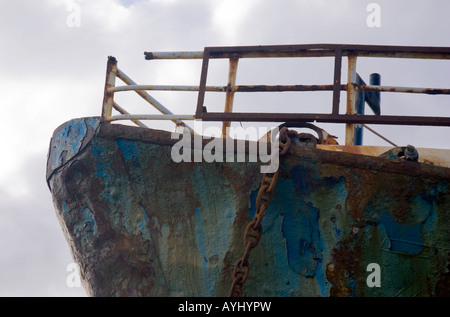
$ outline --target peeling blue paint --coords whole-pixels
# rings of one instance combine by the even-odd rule
[[[310,192],[310,186],[308,181],[308,174],[309,174],[305,166],[299,165],[297,165],[292,168],[291,172],[292,178],[295,184],[296,189],[299,194],[308,195]]]
[[[326,286],[329,284],[327,278],[326,280],[325,274],[323,270],[323,264],[322,259],[319,259],[318,262],[316,271],[314,276],[318,284],[320,293],[322,297],[328,296],[329,287]]]
[[[94,130],[98,127],[100,123],[100,119],[98,118],[93,117],[89,117],[85,119],[85,122],[88,127]]]
[[[202,283],[208,290],[208,296],[211,296],[211,283],[209,283],[208,260],[208,254],[206,244],[204,240],[205,236],[205,233],[203,229],[203,223],[201,215],[201,211],[199,207],[195,209],[197,227],[197,231],[196,238],[198,250],[200,257],[201,264],[203,277],[204,282]]]
[[[67,203],[65,200],[62,204],[62,209],[63,213],[67,213],[68,211],[67,207]]]
[[[250,197],[249,219],[253,219],[256,212],[256,200],[258,193],[258,191],[252,191]],[[263,218],[263,222],[264,220],[266,218]]]
[[[99,177],[100,179],[104,180],[108,180],[109,178],[105,168],[105,162],[102,157],[102,155],[107,152],[106,151],[105,149],[101,147],[101,145],[96,142],[93,146],[92,150],[92,154],[95,160],[96,164],[96,168],[95,175]]]
[[[118,139],[116,142],[118,146],[121,150],[125,160],[128,161],[132,160],[135,165],[135,160],[136,162],[139,155],[139,153],[136,142],[129,141],[122,139]]]
[[[319,210],[310,203],[306,203],[300,200],[290,208],[292,209],[286,211],[284,217],[282,227],[283,236],[286,238],[286,245],[289,265],[298,273],[311,277],[315,275],[318,262],[322,257],[320,252],[318,223],[319,215]]]
[[[423,244],[424,240],[421,234],[421,222],[413,225],[409,225],[402,223],[396,222],[394,218],[387,212],[384,212],[380,220],[380,224],[384,225],[387,234],[391,244],[390,250],[404,253],[414,255],[419,254],[423,248]]]
[[[432,211],[428,217],[423,223],[422,227],[422,231],[424,234],[424,235],[433,233],[436,227],[437,223],[437,215],[434,210]]]
[[[143,238],[143,239],[147,240],[151,240],[150,230],[148,229],[149,227],[149,219],[145,211],[143,211],[142,214],[143,219],[142,220],[140,223],[140,231]]]
[[[105,136],[107,129],[99,132],[73,164],[69,164],[53,175],[56,186],[71,179],[68,187],[52,191],[57,195],[65,194],[58,201],[58,216],[62,216],[75,247],[78,256],[90,255],[85,264],[94,258],[108,263],[101,270],[109,273],[108,283],[117,289],[113,267],[130,269],[137,272],[134,285],[141,285],[141,272],[147,272],[144,288],[151,284],[149,294],[222,296],[231,280],[233,265],[243,252],[242,233],[249,218],[254,218],[258,184],[261,175],[252,171],[253,165],[199,164],[174,165],[170,158],[170,147],[134,140],[133,130],[123,138]],[[422,286],[426,285],[433,291],[439,277],[432,275],[438,270],[443,273],[448,242],[447,228],[448,184],[440,178],[441,182],[398,175],[403,189],[397,193],[394,185],[382,178],[383,170],[373,172],[331,163],[325,163],[300,155],[298,159],[285,160],[269,207],[263,220],[263,235],[260,244],[252,253],[250,278],[245,287],[248,295],[267,296],[337,296],[364,296],[428,294]],[[91,133],[97,123],[96,119],[70,123],[61,129],[57,138],[65,138],[74,144],[60,144],[64,150],[49,156],[53,164],[63,163],[78,146],[87,142],[80,135]],[[368,289],[364,283],[365,266],[369,260],[382,266],[383,289]],[[116,260],[125,245],[127,257]],[[95,175],[91,181],[79,182],[90,173]],[[128,291],[129,276],[121,276],[122,280]],[[101,249],[106,241],[110,244],[111,250]],[[407,199],[395,201],[398,193]],[[77,192],[78,183],[87,187]],[[94,277],[101,269],[89,271]],[[86,199],[80,197],[87,192]]]
[[[284,266],[286,262],[291,270],[284,270],[283,275],[287,279],[285,283],[286,287],[276,296],[290,296],[302,288],[305,281],[300,277],[314,278],[321,295],[327,296],[330,286],[325,276],[323,259],[324,245],[319,230],[320,211],[313,204],[302,199],[302,194],[319,188],[316,184],[312,185],[306,181],[294,183],[295,179],[279,179],[276,186],[276,191],[262,222],[263,228],[263,239],[269,239],[273,246],[271,256],[280,266]],[[252,191],[250,197],[249,217],[253,219],[255,212],[255,207],[258,191]],[[342,180],[330,179],[326,188],[334,186]],[[297,168],[297,177],[302,177],[305,169]]]
[[[66,123],[66,125],[57,133],[53,136],[51,147],[51,169],[54,170],[68,161],[78,154],[82,147],[84,139],[86,138],[89,130],[95,131],[100,124],[100,120],[97,118],[81,118],[79,119],[74,119]]]
[[[80,230],[75,229],[75,232],[82,232],[85,234],[93,234],[96,228],[96,224],[95,221],[94,216],[91,210],[87,208],[80,208],[81,214],[83,219],[81,223],[82,225],[84,221],[84,226],[78,228]]]
[[[80,208],[80,220],[74,225],[73,230],[74,234],[77,236],[83,247],[83,248],[87,248],[89,244],[90,244],[92,240],[92,235],[97,235],[97,227],[95,219],[93,214],[91,210],[87,208]]]

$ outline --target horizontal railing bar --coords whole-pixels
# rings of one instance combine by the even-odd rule
[[[297,113],[235,113],[205,112],[195,118],[205,121],[234,121],[269,122],[293,122],[297,121],[302,122],[310,122],[339,123],[381,124],[394,125],[410,125],[433,126],[450,126],[450,117],[406,116],[393,116],[385,115],[381,116],[369,115],[334,114],[308,113],[301,114]]]
[[[145,58],[146,60],[161,59],[202,59],[203,57],[203,51],[178,51],[173,52],[144,52]]]
[[[243,58],[274,57],[310,57],[333,56],[335,55],[336,50],[342,50],[342,56],[346,56],[353,55],[367,57],[413,58],[438,59],[450,59],[450,48],[446,47],[397,46],[362,45],[324,44],[314,44],[310,45],[283,45],[261,46],[220,47],[205,47],[209,54],[209,58],[230,58],[234,57]],[[173,52],[144,52],[145,59],[149,60],[158,59],[202,59],[204,55],[204,51],[178,51]]]
[[[237,85],[229,88],[231,92],[271,92],[294,91],[332,91],[335,85]],[[172,91],[199,91],[199,86],[189,86],[167,85],[129,85],[125,86],[118,86],[107,89],[108,92],[130,91],[137,90],[149,90]],[[205,90],[211,92],[227,92],[228,86],[206,86]],[[347,90],[347,85],[340,85],[340,90]]]
[[[125,114],[112,116],[106,121],[131,120],[193,120],[200,119],[204,121],[222,121],[226,120],[230,121],[267,122],[292,122],[296,121],[303,122],[347,123],[401,125],[445,126],[450,126],[450,117],[434,117],[412,116],[380,116],[350,115],[344,114],[340,115],[309,113],[311,114],[285,113],[215,113],[212,112],[203,114],[201,118],[197,118],[193,115],[187,114],[183,115],[171,114],[156,115],[136,114]]]
[[[199,91],[199,86],[172,85],[128,85],[126,86],[116,86],[108,89],[108,92],[128,91],[139,90],[144,90],[167,91]],[[222,92],[226,92],[227,88],[226,86],[207,86],[206,91]]]
[[[230,88],[231,91],[236,92],[258,92],[297,91],[332,91],[334,87],[333,85],[237,85]],[[432,88],[407,87],[387,86],[359,85],[354,83],[356,90],[367,91],[393,92],[410,93],[417,93],[437,95],[438,94],[450,94],[450,89]],[[130,91],[141,90],[168,91],[199,91],[199,86],[169,85],[129,85],[125,86],[117,86],[107,89],[108,92]],[[211,92],[227,92],[227,86],[207,86],[205,90]],[[340,85],[340,90],[347,90],[347,85]]]
[[[166,108],[159,102],[151,96],[144,91],[137,90],[136,93],[141,96],[141,97],[152,105],[159,111],[164,114],[172,114],[171,111]],[[129,85],[133,85],[137,86],[137,84],[129,77],[123,72],[119,69],[117,69],[117,74],[116,76],[122,80],[125,84]],[[172,120],[175,124],[179,125],[183,125],[184,124],[182,121],[176,120]]]
[[[301,45],[242,46],[234,47],[205,47],[203,51],[157,52],[144,52],[145,59],[149,60],[158,59],[203,59],[202,72],[200,86],[178,85],[137,85],[118,69],[117,77],[123,80],[127,86],[110,87],[104,92],[111,93],[133,90],[160,111],[164,115],[132,115],[127,113],[117,116],[112,116],[109,121],[124,120],[171,120],[178,124],[183,122],[179,120],[229,121],[280,122],[319,122],[357,124],[417,125],[426,126],[450,126],[450,117],[375,115],[356,115],[351,112],[344,114],[339,114],[339,91],[346,90],[348,94],[357,91],[395,92],[404,93],[414,93],[434,95],[441,94],[450,96],[450,89],[364,85],[358,85],[349,79],[348,85],[336,80],[340,78],[341,60],[343,56],[350,58],[357,57],[375,57],[429,59],[450,59],[450,47],[387,46],[379,45],[314,44]],[[229,58],[230,62],[242,58],[264,58],[266,57],[335,57],[335,80],[333,85],[237,85],[233,82],[225,86],[206,86],[206,77],[209,59]],[[271,92],[294,91],[333,91],[333,110],[332,114],[314,113],[255,113],[209,112],[203,105],[204,93],[208,92],[224,92],[228,95],[237,92]],[[173,114],[147,93],[144,90],[179,91],[199,91],[196,115],[177,115]]]
[[[138,91],[140,90],[136,91],[141,97],[151,104],[159,111],[162,113],[167,114],[171,114],[171,111],[165,107],[155,99],[149,95],[144,91]],[[125,84],[132,86],[132,85],[137,86],[137,84],[129,77],[123,72],[119,69],[117,69],[117,77],[121,79]]]
[[[174,115],[171,111],[164,107],[161,103],[144,91],[136,90],[136,93],[142,97],[145,100],[155,107],[160,112],[167,116],[167,120],[171,120],[178,126],[184,126],[193,133],[193,129],[189,126],[185,124],[182,120],[177,118],[177,115]],[[137,86],[135,82],[123,72],[117,68],[116,76],[122,80],[125,84]],[[131,116],[131,119],[139,120],[141,118],[135,118],[130,115],[121,115],[124,116]],[[173,118],[169,117],[173,115]]]
[[[259,51],[251,52],[211,52],[210,59],[230,58],[285,58],[294,57],[298,58],[305,57],[335,57],[335,52],[331,50],[313,50],[311,51],[304,51],[292,52],[288,51],[274,52],[257,52]],[[372,57],[385,58],[400,58],[423,59],[450,59],[450,53],[419,53],[387,52],[343,51],[342,56]]]
[[[446,94],[446,95],[450,94],[450,89],[430,88],[407,87],[385,86],[364,85],[360,85],[354,84],[357,90],[368,91],[392,92],[413,93],[432,94],[430,95]]]
[[[125,115],[129,115],[129,112],[128,112],[114,101],[113,104],[113,108],[120,112],[120,113]],[[143,123],[141,121],[132,119],[131,121],[137,125],[137,126],[145,128],[150,128],[147,126]]]
[[[341,50],[343,56],[383,57],[398,58],[414,58],[437,59],[450,59],[450,47],[428,47],[406,46],[390,46],[368,45],[352,45],[330,44],[313,44],[311,45],[284,45],[262,46],[221,47],[205,47],[205,52],[207,52],[210,58],[229,58],[233,57],[244,58],[267,57],[309,57],[334,56],[337,50]]]
[[[195,120],[194,115],[186,115],[168,114],[164,114],[160,115],[156,114],[155,115],[137,114],[124,114],[120,115],[116,115],[112,116],[108,119],[108,121],[129,120],[183,120]]]
[[[238,85],[231,88],[232,91],[239,92],[266,92],[264,91],[270,92],[293,91],[331,91],[334,89],[334,85]],[[340,85],[340,90],[347,90],[347,85]]]

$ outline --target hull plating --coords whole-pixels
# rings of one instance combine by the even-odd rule
[[[255,212],[255,201],[261,179],[260,164],[246,161],[241,163],[173,162],[170,149],[177,140],[171,140],[168,132],[106,124],[95,118],[71,120],[56,130],[50,145],[47,176],[57,215],[75,260],[80,266],[83,283],[88,294],[94,296],[227,296],[232,282],[234,265],[244,252],[243,239],[245,228]],[[450,169],[426,164],[309,148],[295,147],[281,160],[279,177],[273,198],[262,222],[263,232],[261,240],[250,256],[250,276],[244,286],[244,295],[251,296],[449,296],[450,218]]]

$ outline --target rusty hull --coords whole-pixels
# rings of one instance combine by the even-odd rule
[[[255,213],[255,201],[261,178],[259,162],[174,162],[171,158],[171,148],[179,140],[171,138],[168,132],[105,123],[99,118],[83,118],[66,122],[54,132],[49,151],[47,177],[56,212],[74,259],[79,264],[85,291],[92,296],[228,296],[235,262],[242,255],[244,229]],[[383,296],[449,296],[450,218],[450,169],[427,164],[297,146],[292,147],[282,161],[274,196],[262,222],[263,232],[262,239],[250,256],[251,271],[244,288],[244,296],[353,296],[360,297]],[[366,270],[371,262],[379,265],[380,287],[369,287],[370,272]]]

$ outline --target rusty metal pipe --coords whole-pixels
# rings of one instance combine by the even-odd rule
[[[127,85],[125,86],[119,86],[113,87],[108,89],[108,92],[131,91],[138,90],[143,90],[166,91],[199,91],[199,86],[175,85]],[[205,90],[212,92],[226,92],[227,86],[207,86]]]
[[[315,122],[338,123],[349,123],[353,124],[357,123],[366,124],[408,125],[415,126],[450,126],[450,117],[413,116],[394,116],[386,115],[382,116],[368,115],[355,115],[339,114],[339,115],[319,113],[251,113],[247,112],[233,113],[209,112],[204,112],[200,117],[196,115],[196,119],[201,119],[204,121],[235,121],[258,122]]]
[[[131,114],[125,110],[125,109],[120,106],[114,101],[113,108],[122,114],[127,115]],[[142,121],[132,119],[131,121],[137,125],[138,126],[144,128],[149,128],[148,126],[141,122]]]
[[[305,45],[282,45],[260,46],[221,47],[206,47],[204,52],[209,54],[211,58],[230,58],[233,56],[237,56],[241,58],[270,57],[308,57],[335,56],[336,52],[340,51],[343,56],[387,57],[392,58],[403,58],[450,59],[450,47],[428,47],[406,46],[361,45],[333,44],[307,44]]]
[[[387,92],[410,93],[426,94],[435,95],[442,94],[446,95],[450,94],[450,89],[428,88],[408,87],[386,86],[363,85],[356,85],[356,90],[367,91]]]
[[[295,91],[333,91],[335,86],[333,85],[236,85],[234,89],[235,92],[274,92]],[[347,85],[338,85],[338,90],[347,90]]]
[[[351,115],[356,114],[356,110],[355,106],[356,96],[355,86],[357,82],[356,65],[357,57],[353,55],[348,57],[348,64],[347,87],[347,103],[346,114]],[[355,138],[354,131],[354,123],[346,123],[345,145],[354,145],[354,136]]]
[[[107,120],[111,117],[113,105],[113,100],[114,92],[108,91],[115,86],[115,80],[118,69],[117,66],[117,61],[114,57],[110,56],[108,58],[106,74],[103,103],[102,110],[102,118]]]
[[[334,85],[234,85],[233,87],[223,86],[206,86],[204,91],[213,92],[227,92],[228,90],[232,92],[275,92],[298,91],[331,91],[334,89]],[[107,89],[108,92],[117,92],[124,91],[143,90],[166,91],[199,91],[199,86],[171,85],[127,85],[125,86],[117,86]],[[339,90],[347,90],[347,84],[338,85]]]
[[[273,57],[308,57],[335,56],[336,51],[341,51],[343,57],[352,55],[370,57],[407,58],[446,59],[450,59],[450,48],[446,47],[428,47],[406,46],[357,45],[335,44],[307,44],[305,45],[281,45],[259,46],[221,47],[206,47],[204,51],[194,51],[186,52],[182,51],[174,52],[144,52],[145,59],[149,60],[158,59],[202,59],[206,51],[210,54],[210,58],[231,58],[235,56],[242,58],[256,58],[260,57],[264,58]]]
[[[229,59],[229,68],[228,81],[226,95],[225,106],[224,111],[225,113],[230,112],[232,112],[234,99],[236,79],[238,63],[239,59],[235,57]],[[230,122],[228,121],[224,121],[222,125],[222,136],[223,138],[227,137],[227,133],[226,132],[228,127],[230,127]]]
[[[130,121],[137,120],[170,120],[176,122],[174,121],[185,120],[195,120],[194,115],[188,115],[166,114],[158,115],[138,114],[124,114],[120,115],[115,115],[110,117],[109,121],[126,120],[132,120]]]
[[[397,147],[398,145],[394,143],[385,137],[368,126],[364,124],[362,124],[362,126],[374,134],[390,144]]]
[[[164,114],[172,114],[172,112],[166,108],[158,101],[154,98],[144,91],[138,90],[136,90],[136,93],[142,97],[145,100],[151,104],[159,111]],[[121,79],[122,81],[128,85],[137,85],[134,81],[123,72],[121,70],[117,69],[117,77]],[[178,120],[172,120],[175,124],[179,125],[183,125],[184,123]]]
[[[163,59],[202,59],[203,57],[203,51],[180,51],[176,52],[144,52],[145,58],[146,60]]]
[[[340,97],[341,83],[341,79],[342,57],[342,51],[340,50],[336,50],[335,52],[334,71],[333,92],[332,110],[332,114],[337,115],[339,114]],[[344,88],[348,89],[347,86]]]

